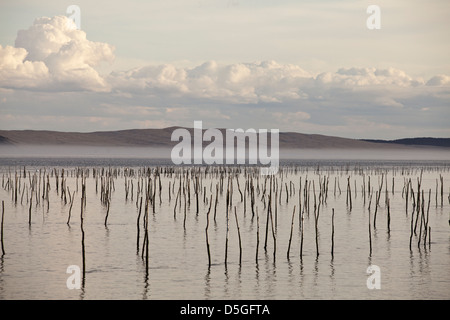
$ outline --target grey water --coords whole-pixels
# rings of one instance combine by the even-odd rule
[[[4,201],[3,243],[6,253],[0,259],[0,299],[281,299],[450,299],[450,198],[450,164],[448,160],[380,159],[291,159],[283,161],[277,176],[276,210],[273,214],[274,235],[267,219],[267,195],[263,196],[264,178],[254,179],[260,190],[254,203],[258,213],[253,215],[249,195],[241,201],[238,187],[244,192],[247,176],[242,172],[233,178],[233,210],[229,212],[229,236],[227,264],[224,259],[227,228],[225,199],[226,190],[219,196],[216,218],[210,211],[209,238],[212,266],[208,266],[205,230],[210,198],[214,203],[220,175],[202,175],[198,213],[192,183],[190,191],[190,204],[183,199],[174,211],[180,176],[161,174],[161,200],[157,189],[154,211],[149,208],[149,263],[148,270],[142,257],[143,229],[141,217],[139,239],[136,232],[139,206],[137,193],[139,178],[135,176],[127,177],[127,183],[133,182],[133,192],[126,197],[124,172],[129,169],[140,170],[172,167],[169,160],[141,157],[88,157],[29,155],[11,155],[0,156],[0,174],[2,178],[0,201]],[[432,236],[419,244],[419,229],[412,239],[411,251],[409,246],[413,203],[410,193],[406,211],[405,184],[409,179],[416,194],[419,177],[424,194],[426,215],[430,189],[429,224]],[[80,217],[81,207],[81,178],[75,174],[81,170],[90,170],[86,180],[87,201],[84,216],[86,272],[81,289],[69,289],[67,268],[72,265],[82,266]],[[114,182],[107,227],[104,223],[107,209],[100,200],[100,191],[93,174],[93,169],[119,170]],[[29,224],[29,182],[33,174],[49,174],[49,201],[33,198],[31,208],[31,224]],[[326,201],[320,205],[318,221],[318,256],[316,246],[313,186],[317,196],[324,177],[328,177],[328,191]],[[63,168],[65,172],[66,186],[74,196],[70,225],[66,225],[70,204],[61,198],[61,185],[56,191],[55,169],[60,176]],[[368,289],[369,265],[380,266],[380,289]],[[9,176],[13,183],[16,173],[21,187],[17,202],[6,184]],[[369,176],[373,193],[370,207],[372,252],[369,246],[369,194],[367,190]],[[306,180],[310,181],[310,211],[304,207],[304,189]],[[302,206],[304,231],[302,257],[299,250],[301,240],[299,202]],[[374,227],[375,197],[382,179],[384,180]],[[234,208],[237,214],[242,244],[242,260],[239,264],[239,244]],[[347,204],[347,180],[350,176],[352,208]],[[334,208],[334,252],[331,256],[332,214]],[[390,227],[388,231],[386,196],[390,202]],[[286,256],[292,227],[293,231],[289,257]],[[259,232],[258,258],[256,254],[258,228]],[[443,194],[441,198],[441,181],[443,181]]]

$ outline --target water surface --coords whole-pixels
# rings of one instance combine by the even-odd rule
[[[186,220],[184,197],[174,213],[175,202],[180,180],[178,175],[161,175],[161,202],[156,191],[155,213],[149,209],[149,269],[142,258],[143,224],[140,220],[139,252],[137,246],[137,221],[139,206],[137,195],[138,171],[145,169],[168,168],[169,163],[161,160],[110,158],[25,158],[3,157],[0,170],[3,178],[0,199],[5,202],[4,229],[4,243],[6,254],[0,259],[0,299],[450,299],[450,266],[449,185],[450,177],[448,161],[354,161],[343,160],[323,161],[307,160],[286,162],[276,177],[277,185],[277,214],[273,213],[276,244],[269,224],[266,250],[264,250],[266,234],[267,210],[262,200],[264,178],[254,179],[255,189],[258,182],[260,191],[255,204],[259,217],[259,253],[256,261],[256,249],[258,220],[251,210],[250,198],[246,195],[245,214],[235,177],[233,181],[233,209],[229,214],[228,258],[225,265],[226,211],[226,174],[223,193],[219,195],[216,220],[210,212],[209,237],[212,265],[208,266],[205,231],[210,195],[215,200],[216,184],[220,182],[220,175],[201,175],[198,215],[192,181],[190,204],[186,204]],[[9,176],[13,182],[17,172],[21,186],[27,186],[33,174],[44,176],[56,170],[60,176],[65,169],[66,185],[75,195],[70,226],[66,224],[70,207],[61,197],[61,187],[57,194],[55,174],[50,174],[49,202],[33,199],[30,224],[28,190],[22,189],[15,204],[13,192],[5,186]],[[405,181],[411,180],[413,189],[417,192],[417,180],[421,174],[426,206],[430,189],[429,225],[431,229],[431,243],[418,245],[418,235],[413,236],[411,251],[409,247],[412,205],[411,197],[407,211],[404,191]],[[82,289],[69,290],[66,285],[68,265],[82,265],[80,220],[81,204],[81,176],[75,173],[90,170],[86,182],[87,197],[84,223],[86,260],[86,273]],[[107,227],[104,224],[107,208],[100,200],[100,188],[93,175],[93,169],[119,170],[114,182]],[[319,182],[328,177],[328,190],[326,203],[321,204],[318,222],[319,256],[316,252],[313,184],[318,198]],[[366,269],[371,264],[381,268],[381,290],[368,290],[366,283],[368,276]],[[304,233],[303,254],[300,258],[299,197],[300,181],[302,185],[301,203],[304,214]],[[364,199],[362,188],[364,182],[367,189],[369,175],[373,194],[370,211],[371,217],[372,253],[369,247],[369,195]],[[125,196],[124,168],[134,168],[136,176],[126,178],[128,183],[133,182],[133,196]],[[306,179],[311,182],[309,215],[304,205],[303,192]],[[374,229],[375,195],[383,174],[384,181]],[[237,213],[242,244],[242,260],[239,264],[239,246],[234,207]],[[347,177],[351,181],[352,209],[346,202]],[[289,259],[287,254],[294,204],[296,208]],[[334,256],[331,255],[331,220],[334,207]],[[243,193],[247,179],[242,170],[237,176]],[[386,188],[390,204],[390,231],[387,226]],[[444,184],[444,192],[441,206],[440,176]],[[286,203],[286,185],[290,194]],[[436,199],[436,180],[439,186]],[[169,200],[169,184],[172,192]]]

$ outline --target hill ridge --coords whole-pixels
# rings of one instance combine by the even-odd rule
[[[122,147],[126,146],[135,147],[172,147],[178,143],[178,141],[171,141],[172,132],[176,129],[181,128],[187,129],[192,135],[194,129],[177,126],[173,126],[160,129],[129,129],[105,131],[81,132],[67,132],[47,130],[0,130],[0,145],[53,145],[76,146],[102,146],[111,147],[118,146]],[[370,139],[354,139],[318,134],[310,134],[288,131],[279,133],[279,143],[280,149],[322,149],[326,148],[347,149],[406,149],[419,146],[422,147],[431,147],[446,148],[450,147],[450,138],[433,138],[429,137],[407,138],[392,140]],[[219,129],[222,133],[225,141],[225,129]],[[205,146],[210,142],[204,142]]]

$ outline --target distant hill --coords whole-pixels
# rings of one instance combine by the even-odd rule
[[[393,140],[378,140],[364,139],[360,141],[363,141],[376,143],[389,144],[396,144],[412,146],[429,146],[442,147],[449,148],[450,146],[450,138],[439,138],[425,137],[422,137],[418,138],[408,138]]]
[[[172,132],[179,127],[170,127],[162,129],[135,129],[115,131],[103,131],[83,133],[77,132],[65,132],[41,130],[0,130],[0,144],[7,145],[35,145],[40,146],[45,145],[68,146],[103,146],[110,147],[114,146],[145,147],[172,147],[179,142],[171,142]],[[450,147],[450,139],[444,138],[423,138],[403,139],[390,141],[382,140],[361,140],[314,134],[307,134],[292,132],[280,132],[279,139],[279,145],[281,149],[392,149],[407,149],[417,146]],[[193,128],[185,128],[190,131],[193,136]],[[225,129],[221,129],[225,140]],[[210,142],[204,142],[205,146]]]
[[[10,145],[12,144],[10,140],[8,138],[1,136],[0,137],[0,145]]]

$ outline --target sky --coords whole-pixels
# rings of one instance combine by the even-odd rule
[[[193,127],[194,121],[202,121],[204,128],[278,129],[282,132],[291,131],[354,138],[393,139],[408,137],[450,137],[450,2],[446,0],[421,1],[417,0],[375,1],[343,0],[280,0],[257,0],[75,1],[19,1],[0,2],[0,130],[32,129],[85,132],[178,126]],[[380,9],[380,29],[369,29],[366,22],[373,14],[366,9],[375,3]],[[78,20],[66,10],[72,4],[80,8]]]

